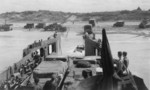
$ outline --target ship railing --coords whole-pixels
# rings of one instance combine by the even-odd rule
[[[16,63],[13,66],[11,66],[12,68],[11,69],[13,69],[12,71],[10,70],[10,68],[5,69],[3,72],[0,73],[0,86],[5,81],[8,80],[14,72],[14,68],[17,67],[17,70],[16,71],[18,71],[19,69],[18,69],[22,64],[25,64],[27,60],[31,60],[32,62],[33,58],[31,54],[32,54],[32,52],[36,51],[37,49],[40,49],[42,46],[43,48],[47,47],[47,45],[49,45],[51,43],[55,42],[56,40],[53,40],[53,39],[47,39],[47,40],[41,42],[41,46],[37,47],[31,50],[30,53],[20,60],[21,60]],[[59,38],[59,37],[58,37]],[[10,73],[11,72],[11,73]]]
[[[53,35],[51,35],[51,36],[47,38],[48,39],[44,41],[42,39],[38,41],[39,42],[33,41],[35,42],[29,45],[28,46],[28,47],[23,50],[23,57],[24,57],[30,53],[34,50],[40,47],[44,44],[46,44],[44,43],[48,40],[52,40],[52,39],[56,38],[56,34],[55,36]]]
[[[64,82],[69,73],[68,72],[69,68],[67,68],[63,77],[63,78],[60,82],[58,86],[57,90],[62,90],[63,88]]]

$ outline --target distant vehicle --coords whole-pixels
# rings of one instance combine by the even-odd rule
[[[9,31],[13,30],[12,26],[14,25],[12,24],[2,24],[4,25],[0,25],[0,31]]]
[[[95,20],[91,19],[90,21],[89,19],[89,24],[91,24],[93,28],[94,26],[95,28]]]
[[[123,27],[124,25],[124,21],[118,21],[112,26],[115,27]]]
[[[68,29],[67,28],[59,24],[55,23],[54,23],[52,24],[51,24],[45,27],[44,30],[47,31],[53,31],[64,32]]]
[[[27,23],[24,27],[25,29],[29,29],[34,28],[34,23]]]
[[[54,24],[50,24],[45,27],[44,28],[45,31],[54,31],[54,29],[57,23],[52,23]]]
[[[45,23],[38,23],[35,27],[38,29],[44,28],[46,25]]]
[[[150,28],[150,24],[147,19],[146,19],[142,20],[143,21],[139,24],[139,28]]]
[[[92,26],[90,25],[85,25],[84,28],[84,33],[88,32],[86,33],[91,34],[93,33],[92,28]]]

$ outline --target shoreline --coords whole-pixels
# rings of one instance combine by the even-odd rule
[[[129,32],[130,31],[120,32],[116,31],[112,30],[114,31],[107,31],[107,34],[126,34],[139,36],[150,37],[150,31],[149,33],[148,35],[146,32],[133,32],[135,31]],[[96,34],[103,34],[100,32],[93,32]]]

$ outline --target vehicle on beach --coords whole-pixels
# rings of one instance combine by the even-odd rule
[[[35,27],[35,28],[40,29],[44,28],[46,25],[46,23],[38,23]]]
[[[27,23],[24,27],[24,29],[30,29],[34,28],[34,23]]]
[[[95,27],[96,26],[95,21],[94,19],[90,19],[89,22],[90,25],[91,23],[92,27]]]
[[[13,29],[13,24],[7,24],[7,20],[5,18],[5,23],[4,24],[0,24],[0,31],[12,31]]]
[[[141,23],[139,24],[139,28],[144,28],[142,29],[146,28],[150,28],[150,24],[148,19],[143,19]]]
[[[0,31],[10,31],[14,29],[12,28],[13,24],[4,24],[0,25]]]
[[[51,24],[47,26],[44,27],[44,31],[52,31],[63,32],[67,31],[67,28],[63,26],[62,25],[57,23],[52,23],[54,24]]]
[[[112,25],[114,26],[112,27],[123,27],[125,23],[124,21],[118,21]]]
[[[93,27],[89,24],[90,25],[84,25],[84,33],[88,33],[89,34],[93,33],[92,28]]]

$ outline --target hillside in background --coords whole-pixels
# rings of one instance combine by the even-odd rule
[[[138,9],[130,11],[128,10],[117,11],[111,12],[100,12],[84,13],[68,13],[56,11],[41,10],[37,11],[32,11],[16,12],[9,12],[0,14],[0,20],[5,20],[5,19],[12,22],[30,22],[28,21],[33,22],[59,22],[63,23],[67,21],[86,21],[92,18],[96,19],[96,21],[107,21],[124,20],[141,20],[145,18],[150,19],[150,10],[146,11],[142,11],[139,7]]]
[[[56,22],[54,21],[58,22],[62,22],[66,20],[69,16],[69,14],[67,13],[60,12],[48,11],[44,10],[40,10],[38,11],[31,11],[17,12],[9,12],[0,14],[0,18],[1,20],[5,20],[6,19],[7,21],[18,22],[25,22],[29,21],[38,22]]]

